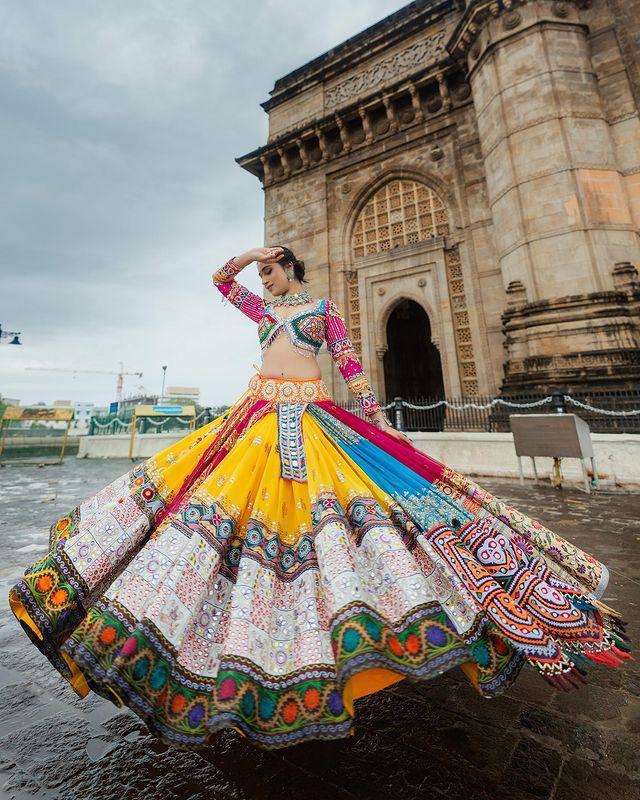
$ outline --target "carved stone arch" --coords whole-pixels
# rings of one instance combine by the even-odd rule
[[[345,216],[342,234],[343,260],[345,267],[345,308],[351,338],[358,354],[362,356],[362,336],[360,295],[358,281],[357,263],[352,246],[352,240],[354,227],[367,204],[387,187],[385,201],[390,210],[392,199],[413,193],[413,209],[403,217],[402,244],[429,240],[430,235],[426,235],[419,215],[421,211],[429,215],[430,233],[433,237],[448,234],[456,223],[458,212],[453,193],[437,176],[414,169],[389,167],[383,171],[356,193]],[[438,320],[432,309],[429,315],[432,324]]]
[[[380,320],[377,334],[385,346],[377,348],[381,358],[384,375],[385,397],[388,402],[397,395],[415,402],[423,398],[443,399],[444,395],[444,380],[441,355],[435,341],[437,334],[433,327],[437,324],[437,317],[432,309],[431,315],[427,312],[423,298],[408,297],[404,292],[389,300],[380,316]],[[433,417],[434,429],[441,429],[444,418],[437,415]]]
[[[449,232],[456,228],[461,228],[461,217],[455,195],[449,186],[436,175],[416,169],[400,168],[389,168],[384,170],[373,180],[369,182],[358,191],[354,197],[350,207],[345,216],[341,239],[343,244],[344,260],[345,265],[353,265],[354,261],[352,250],[352,243],[354,228],[361,213],[369,200],[386,185],[395,180],[404,181],[412,181],[425,187],[439,197],[442,202],[447,213],[449,224]]]
[[[389,297],[378,315],[375,325],[375,340],[377,345],[386,342],[386,335],[387,325],[390,318],[395,309],[401,304],[406,301],[415,303],[423,309],[430,321],[431,333],[431,340],[440,340],[440,333],[438,329],[438,318],[436,308],[427,298],[409,293],[405,291],[393,295]]]

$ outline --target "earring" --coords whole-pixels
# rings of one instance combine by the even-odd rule
[[[287,273],[288,281],[291,282],[293,278],[293,273],[291,270],[287,270]]]

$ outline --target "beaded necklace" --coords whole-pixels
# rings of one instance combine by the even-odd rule
[[[302,291],[295,293],[288,292],[277,297],[270,303],[275,306],[290,306],[299,305],[312,302],[312,299],[307,290],[303,289]]]

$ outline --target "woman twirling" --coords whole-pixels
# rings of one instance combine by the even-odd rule
[[[215,741],[215,732],[230,726],[261,748],[276,749],[311,739],[338,739],[354,733],[355,700],[404,679],[424,680],[458,666],[480,695],[489,698],[507,690],[525,664],[558,689],[569,691],[585,682],[586,668],[594,663],[615,666],[630,656],[622,619],[600,599],[609,579],[604,564],[417,449],[387,421],[360,365],[337,306],[328,298],[312,298],[304,288],[304,266],[287,247],[255,248],[229,261],[212,276],[220,293],[256,324],[264,359],[242,396],[223,414],[115,480],[52,525],[48,551],[10,591],[10,605],[31,640],[82,697],[92,691],[133,710],[156,736],[179,748],[198,748]],[[323,342],[364,413],[365,420],[333,404],[315,358]],[[236,275],[253,260],[272,299],[269,303],[236,281]]]

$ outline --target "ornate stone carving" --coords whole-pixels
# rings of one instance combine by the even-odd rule
[[[369,117],[365,108],[359,104],[358,111],[362,124],[362,128],[365,135],[365,139],[367,143],[371,143],[373,140],[373,134],[371,126]]]
[[[521,24],[522,18],[520,13],[516,11],[510,12],[504,15],[502,23],[505,30],[511,30],[517,27]]]
[[[406,125],[412,123],[416,117],[414,110],[410,107],[406,107],[401,109],[398,113],[397,118],[401,124]]]
[[[381,361],[383,360],[385,354],[388,350],[388,346],[386,345],[380,345],[376,347],[376,355],[378,360]]]
[[[424,118],[424,114],[422,108],[417,88],[412,82],[409,86],[409,90],[411,97],[412,105],[415,115],[417,121],[422,122]]]
[[[263,153],[260,158],[263,168],[263,181],[265,186],[270,184],[273,179],[270,168],[269,162],[269,158]]]
[[[318,140],[318,144],[321,154],[321,159],[324,163],[328,158],[328,150],[325,137],[324,131],[318,126],[314,126],[314,132]]]
[[[301,161],[303,168],[307,168],[309,164],[309,158],[307,154],[305,146],[301,138],[297,137],[295,140],[298,148],[299,157]]]
[[[278,147],[277,151],[282,169],[285,177],[289,177],[291,173],[291,170],[286,156],[282,147]]]
[[[467,99],[471,94],[471,86],[461,73],[449,75],[449,81],[441,85],[441,92],[446,92],[448,97],[449,92],[454,99],[461,102]],[[450,106],[450,100],[447,107],[448,109]]]
[[[460,255],[458,245],[445,251],[445,262],[450,300],[454,322],[454,331],[459,372],[463,395],[478,395],[479,391],[475,358],[467,305]]]
[[[442,98],[442,106],[445,111],[449,111],[452,104],[446,79],[444,73],[438,73],[437,76],[438,85],[440,97]]]
[[[345,270],[345,275],[347,286],[348,324],[350,337],[359,358],[361,358],[361,334],[360,311],[359,291],[357,270]]]
[[[598,387],[631,388],[637,386],[640,375],[640,321],[638,313],[638,290],[590,293],[543,300],[507,309],[502,317],[506,351],[505,374],[502,392],[533,391],[547,392],[557,386],[569,392]],[[625,264],[617,275],[625,274],[634,280],[633,274]]]
[[[395,110],[393,104],[389,95],[385,94],[382,97],[387,119],[390,127],[393,132],[397,131],[399,127],[396,117]]]
[[[337,114],[335,114],[336,123],[338,127],[343,148],[345,153],[349,153],[351,149],[351,142],[350,144],[348,133],[341,117]]]
[[[569,10],[568,6],[566,2],[554,2],[552,6],[552,10],[553,14],[559,18],[566,18],[569,14]]]
[[[485,0],[480,0],[476,2],[467,2],[463,19],[456,30],[454,37],[448,44],[448,48],[453,55],[465,56],[476,42],[484,25],[493,18],[498,18],[503,14],[502,25],[504,30],[511,30],[519,26],[522,21],[521,13],[514,9],[514,0],[496,0],[492,3]],[[579,8],[585,8],[588,4],[587,0],[557,0],[549,11],[558,18],[566,18],[569,14],[569,6],[571,2]],[[518,5],[525,5],[533,0],[517,0]],[[556,13],[556,8],[560,9],[560,14]],[[472,58],[477,59],[475,51]],[[561,9],[566,6],[566,13]]]
[[[446,34],[443,29],[428,38],[413,44],[401,51],[379,61],[359,74],[350,77],[340,83],[328,88],[325,92],[325,108],[335,107],[350,102],[380,86],[395,82],[403,75],[409,74],[419,68],[439,60],[441,56],[445,55]]]
[[[377,136],[381,136],[388,132],[391,126],[387,117],[381,117],[376,120],[372,127],[374,132]]]
[[[506,289],[507,299],[507,308],[514,309],[526,304],[527,302],[527,293],[526,288],[522,282],[518,280],[515,280],[510,282]]]
[[[635,292],[640,291],[640,282],[638,270],[631,262],[617,262],[614,266],[612,273],[615,288],[620,291]]]

